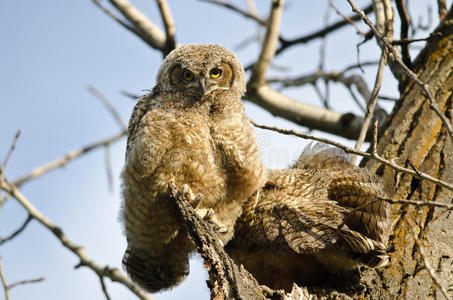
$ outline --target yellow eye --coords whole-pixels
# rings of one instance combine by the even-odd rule
[[[190,71],[188,70],[184,70],[181,75],[182,79],[187,82],[194,80],[194,74]]]
[[[222,73],[222,70],[218,68],[214,68],[210,71],[210,75],[212,79],[213,78],[215,79],[220,77]]]

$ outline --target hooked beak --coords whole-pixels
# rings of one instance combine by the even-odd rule
[[[199,89],[200,94],[205,95],[206,91],[206,78],[202,77],[200,77],[199,82],[198,91]]]

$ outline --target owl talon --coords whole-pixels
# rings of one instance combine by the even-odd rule
[[[214,211],[212,209],[208,209],[206,212],[206,214],[203,218],[203,220],[208,221],[212,221],[214,215]]]
[[[217,229],[217,232],[222,233],[227,233],[228,232],[228,228],[226,227],[221,227]]]
[[[186,199],[191,206],[196,209],[200,203],[203,197],[203,195],[201,194],[197,194],[199,195],[195,196],[189,185],[185,184],[183,185],[182,186],[181,191],[182,197]]]
[[[200,203],[203,198],[203,195],[202,194],[198,194],[192,203],[189,203],[193,206],[192,207],[196,209]]]

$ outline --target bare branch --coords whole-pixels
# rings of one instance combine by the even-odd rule
[[[276,52],[276,54],[279,54],[288,48],[294,45],[302,43],[306,43],[317,38],[321,38],[342,27],[349,24],[349,22],[345,20],[341,20],[320,30],[307,35],[302,36],[298,38],[291,40],[281,40],[281,46]],[[373,7],[374,6],[370,5],[362,10],[367,14],[373,11]],[[347,18],[350,20],[355,21],[360,20],[360,16],[354,15]]]
[[[306,84],[310,84],[315,85],[317,80],[321,79],[327,82],[331,81],[335,82],[339,82],[343,84],[352,92],[352,86],[355,86],[357,90],[363,98],[365,103],[370,99],[371,93],[368,87],[367,83],[363,77],[357,74],[347,76],[342,72],[333,72],[327,73],[322,71],[318,71],[312,74],[304,75],[293,78],[271,78],[266,81],[269,83],[281,83],[284,87],[293,86],[301,86]],[[362,111],[365,111],[363,104],[356,98],[353,98]]]
[[[253,13],[244,10],[238,7],[226,2],[218,0],[201,0],[199,1],[215,4],[224,7],[233,11],[247,18],[251,19],[264,26],[267,24],[267,21],[263,19],[259,16]]]
[[[300,125],[334,134],[351,139],[356,139],[359,133],[363,123],[363,119],[351,113],[342,114],[334,111],[319,107],[300,102],[283,95],[266,85],[248,91],[245,98],[262,107],[274,115],[284,118]]]
[[[102,102],[102,103],[112,115],[122,131],[125,131],[127,127],[126,126],[118,112],[106,96],[101,92],[93,86],[89,86],[88,89],[94,96]]]
[[[22,225],[6,238],[0,238],[0,245],[2,245],[7,242],[13,239],[23,231],[27,226],[32,219],[33,218],[29,215],[28,215],[26,220],[24,221]]]
[[[440,21],[442,21],[446,15],[447,13],[447,9],[446,0],[437,0],[438,6],[438,12]]]
[[[401,41],[409,39],[410,16],[407,9],[406,5],[405,0],[395,0],[398,12],[401,21],[400,34]],[[401,48],[402,58],[403,62],[410,68],[412,63],[409,51],[408,43],[403,43],[405,44],[401,44]],[[392,43],[395,44],[395,42]]]
[[[122,132],[108,138],[83,147],[79,149],[68,152],[64,157],[55,160],[35,169],[30,173],[26,175],[20,177],[13,181],[13,185],[20,186],[31,179],[35,179],[57,168],[59,168],[65,165],[72,160],[79,157],[84,154],[96,149],[100,147],[104,147],[111,144],[115,142],[126,135],[125,131]]]
[[[103,276],[99,276],[99,278],[101,285],[102,290],[106,298],[106,300],[111,300],[111,298],[109,294],[105,283],[104,278]]]
[[[64,234],[63,230],[36,209],[33,205],[17,188],[17,187],[9,183],[6,178],[2,182],[2,189],[8,193],[12,197],[16,199],[27,211],[31,217],[35,219],[55,235],[55,237],[62,243],[64,247],[68,249],[76,255],[80,260],[80,266],[84,266],[89,268],[95,272],[98,276],[110,278],[113,281],[121,283],[142,300],[152,300],[153,298],[148,295],[134,284],[129,278],[116,268],[105,267],[98,264],[88,257],[84,248],[74,243]]]
[[[166,49],[167,42],[165,33],[155,25],[142,13],[137,9],[127,0],[108,0],[134,27],[134,32],[144,41],[151,47],[161,51],[165,56],[168,49]]]
[[[209,282],[211,293],[211,299],[264,299],[265,292],[253,277],[242,267],[238,268],[232,259],[227,255],[216,234],[212,227],[200,218],[184,196],[178,191],[174,183],[170,182],[169,187],[171,195],[180,218],[186,226],[190,236],[196,246],[204,261],[209,273]]]
[[[107,180],[110,192],[113,193],[114,189],[113,178],[113,173],[112,169],[111,162],[110,145],[106,145],[105,148],[105,164],[107,176]]]
[[[20,136],[21,131],[19,129],[16,133],[12,143],[6,156],[3,162],[4,163],[0,165],[0,180],[3,175],[9,160],[11,156],[15,149],[17,141]]]
[[[270,16],[268,21],[267,28],[264,40],[258,60],[254,66],[252,70],[252,74],[250,79],[247,85],[256,86],[265,85],[265,78],[266,72],[275,54],[276,46],[278,41],[279,35],[280,22],[283,9],[283,0],[272,0]]]
[[[385,48],[382,52],[377,73],[376,75],[375,84],[366,108],[365,117],[360,133],[355,146],[355,150],[360,150],[363,143],[365,139],[374,114],[374,111],[377,103],[379,91],[382,83],[382,80],[387,62],[387,51]],[[354,164],[358,156],[354,156],[353,162]]]
[[[0,257],[0,280],[2,284],[4,291],[5,296],[5,300],[10,300],[10,298],[9,291],[13,288],[17,286],[26,284],[37,283],[43,281],[44,279],[43,277],[37,278],[36,279],[22,280],[11,284],[7,284],[6,278],[3,269],[1,255]]]
[[[446,290],[442,285],[439,280],[433,268],[429,262],[425,253],[425,250],[421,242],[418,238],[416,233],[415,230],[417,227],[414,221],[408,216],[405,217],[405,222],[406,222],[411,232],[416,245],[423,262],[424,266],[424,267],[428,272],[430,276],[445,298],[445,299],[449,300],[451,299]]]
[[[175,37],[176,31],[174,22],[173,18],[171,14],[171,11],[166,0],[156,0],[156,1],[158,5],[159,9],[165,29],[166,39],[166,52],[168,53],[172,50],[176,48],[176,41]]]
[[[109,16],[115,21],[117,22],[125,28],[140,37],[141,37],[140,33],[131,25],[123,21],[114,14],[114,13],[104,6],[103,6],[99,0],[92,0],[94,4],[100,8],[103,12]]]
[[[452,210],[453,210],[453,204],[441,203],[430,201],[423,201],[409,200],[399,199],[383,198],[379,198],[379,200],[394,204],[411,205],[421,207],[426,206],[442,208],[446,209],[447,211]]]
[[[6,278],[4,273],[2,263],[2,259],[0,255],[0,280],[1,280],[4,291],[5,296],[5,300],[10,300],[9,291],[9,287],[6,281]]]
[[[368,17],[364,13],[357,8],[352,0],[347,0],[351,6],[353,11],[357,13],[361,16],[363,20],[371,29],[374,33],[376,37],[389,51],[398,65],[400,66],[406,75],[410,78],[419,86],[420,86],[423,92],[429,101],[430,107],[439,117],[446,128],[453,143],[453,128],[450,122],[445,115],[439,109],[435,103],[435,99],[434,98],[429,90],[429,86],[418,78],[416,74],[407,67],[402,60],[398,52],[396,51],[387,38],[381,35]]]
[[[24,280],[18,281],[13,283],[9,285],[10,290],[11,289],[17,286],[22,285],[34,283],[38,283],[44,281],[45,278],[43,277],[39,277],[39,278]]]
[[[332,0],[329,0],[329,6],[333,8],[338,15],[340,16],[347,22],[354,27],[357,33],[363,36],[367,35],[365,34],[367,33],[362,32],[351,18],[345,15],[333,4]]]
[[[440,180],[429,175],[425,173],[418,173],[411,169],[405,168],[398,165],[391,161],[387,160],[375,153],[368,153],[351,148],[337,142],[324,138],[322,138],[307,134],[294,131],[295,130],[289,130],[263,125],[258,124],[252,121],[251,121],[254,126],[260,128],[273,131],[278,132],[285,135],[291,135],[299,137],[304,139],[308,139],[317,141],[338,147],[347,153],[358,155],[369,159],[373,159],[397,171],[408,174],[420,179],[424,179],[439,185],[452,191],[453,191],[453,184]]]

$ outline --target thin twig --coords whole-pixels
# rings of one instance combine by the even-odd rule
[[[322,29],[307,35],[302,36],[298,38],[291,40],[281,40],[281,46],[276,52],[276,56],[288,48],[294,45],[301,43],[306,43],[315,39],[324,37],[334,31],[343,27],[344,26],[349,24],[349,22],[345,20],[342,20],[337,22]],[[373,11],[372,5],[370,5],[362,10],[367,14]],[[360,16],[354,15],[347,18],[353,21],[357,21],[360,20]]]
[[[103,276],[99,276],[99,279],[101,284],[101,288],[107,300],[111,300],[111,298],[109,294],[105,283],[104,278]]]
[[[126,132],[124,131],[108,138],[69,152],[63,157],[55,160],[33,170],[29,174],[22,176],[18,178],[13,181],[13,185],[20,186],[31,179],[35,179],[55,169],[63,166],[74,159],[79,157],[82,155],[98,148],[112,144],[126,135]]]
[[[0,277],[4,291],[5,296],[5,300],[10,300],[9,291],[9,287],[6,281],[6,278],[4,273],[2,263],[2,259],[0,255]]]
[[[392,55],[394,59],[397,63],[402,69],[408,77],[412,79],[418,86],[420,86],[423,92],[429,101],[430,107],[437,115],[441,120],[448,132],[451,140],[453,143],[453,129],[452,125],[445,115],[439,109],[435,103],[435,99],[434,98],[429,90],[429,86],[425,83],[420,80],[417,75],[406,66],[402,60],[399,54],[387,39],[379,33],[374,25],[364,12],[358,9],[352,0],[347,0],[351,6],[353,11],[359,14],[362,18],[364,22],[368,25],[375,35],[389,51]]]
[[[333,4],[332,0],[329,0],[329,6],[333,8],[338,15],[340,16],[347,22],[354,27],[357,33],[363,36],[365,36],[366,33],[362,32],[359,28],[351,18],[345,15]]]
[[[267,24],[267,21],[263,19],[259,16],[253,13],[244,10],[238,7],[226,2],[218,0],[201,0],[199,1],[215,4],[224,7],[233,11],[247,18],[251,19],[264,26]]]
[[[379,91],[382,83],[382,80],[387,62],[387,50],[384,49],[382,52],[377,73],[373,90],[371,94],[371,98],[368,101],[365,114],[365,118],[358,138],[355,147],[356,150],[360,150],[362,145],[365,140],[371,121],[373,117],[375,108],[377,103]],[[354,164],[357,160],[357,156],[354,156],[352,163]]]
[[[383,198],[379,198],[379,200],[387,202],[393,204],[399,204],[416,206],[421,207],[426,206],[442,208],[446,209],[447,211],[452,210],[453,210],[453,204],[441,203],[430,201],[425,201],[407,200],[399,199]]]
[[[23,231],[27,226],[32,219],[32,218],[29,214],[27,218],[22,225],[11,234],[8,237],[4,238],[0,238],[0,245],[2,245],[7,242],[13,239]]]
[[[408,174],[412,175],[417,178],[427,180],[453,191],[453,184],[451,184],[433,177],[425,173],[418,174],[414,171],[410,169],[400,166],[374,153],[368,153],[361,151],[356,150],[352,148],[331,140],[314,136],[308,134],[297,132],[293,130],[289,130],[263,125],[258,124],[252,121],[250,122],[256,127],[281,133],[281,134],[290,135],[296,136],[304,139],[308,139],[317,141],[338,147],[348,153],[362,156],[369,159],[374,159],[379,162],[397,171]]]
[[[267,79],[267,83],[281,83],[284,87],[295,86],[300,86],[304,85],[309,84],[315,85],[318,80],[321,79],[325,82],[329,82],[330,81],[342,83],[351,93],[353,97],[353,99],[362,111],[365,111],[365,107],[363,105],[355,96],[352,90],[352,87],[355,86],[357,90],[360,94],[364,100],[364,102],[368,102],[371,97],[371,93],[368,87],[367,83],[363,77],[358,74],[354,74],[347,76],[342,72],[333,72],[327,73],[319,70],[312,74],[304,75],[293,78],[271,78]]]
[[[111,162],[110,145],[106,145],[105,148],[105,165],[106,169],[107,179],[108,184],[110,193],[113,193],[114,190],[113,175],[112,167]]]
[[[7,165],[10,158],[15,149],[17,141],[20,136],[21,131],[19,129],[16,133],[12,143],[6,156],[3,162],[4,163],[0,165],[0,180],[2,175],[3,176]]]
[[[17,286],[22,285],[34,283],[38,283],[43,281],[46,279],[43,277],[39,277],[39,278],[24,280],[18,281],[13,283],[9,285],[10,290],[11,289]]]
[[[414,229],[417,228],[417,227],[414,221],[407,216],[405,218],[405,222],[406,222],[411,232],[416,245],[423,262],[424,266],[424,267],[428,272],[430,276],[445,298],[445,299],[449,300],[451,299],[446,290],[440,282],[438,278],[425,253],[425,250],[421,242],[418,238],[416,233]]]
[[[142,300],[152,300],[153,298],[148,295],[134,284],[131,280],[118,269],[100,265],[87,256],[84,248],[74,243],[64,234],[63,230],[40,212],[37,209],[18,189],[15,185],[13,185],[5,178],[2,183],[2,189],[8,193],[11,197],[15,198],[18,202],[29,214],[32,217],[45,227],[62,243],[64,247],[68,249],[76,255],[80,260],[79,265],[87,267],[94,271],[99,276],[108,277],[113,281],[121,283]]]
[[[99,99],[109,112],[110,112],[122,131],[125,131],[127,127],[126,126],[117,110],[115,108],[106,96],[101,92],[93,86],[89,86],[88,89],[97,99]]]

